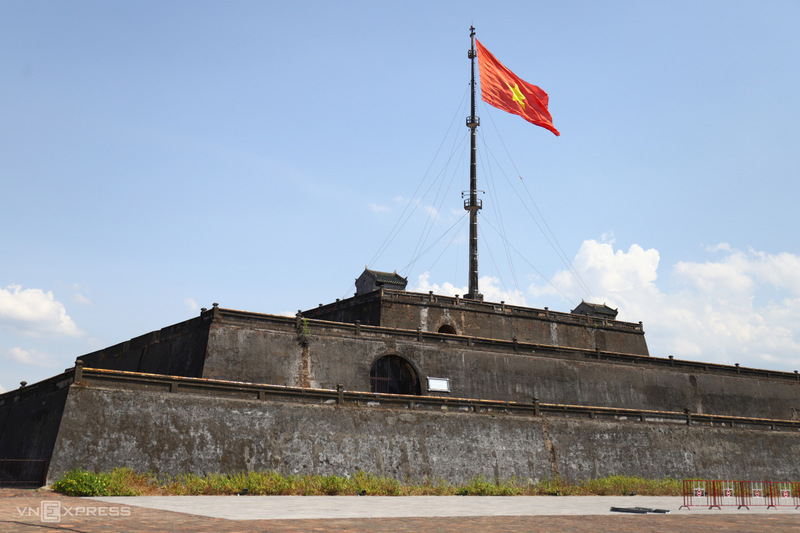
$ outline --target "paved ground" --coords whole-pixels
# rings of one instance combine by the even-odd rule
[[[609,531],[663,532],[677,530],[684,532],[722,530],[727,531],[800,531],[800,510],[785,508],[777,510],[755,509],[750,511],[727,508],[723,511],[702,509],[680,510],[681,498],[617,497],[369,497],[185,497],[71,498],[45,491],[1,489],[0,494],[0,532],[68,531],[89,533],[112,531],[189,533],[262,531],[267,532],[289,532],[344,531],[352,532],[427,531],[462,533],[534,531]],[[669,514],[622,514],[610,512],[610,506],[663,508],[671,510]]]
[[[507,516],[575,516],[620,515],[611,511],[611,507],[625,508],[640,507],[665,510],[682,515],[708,514],[712,515],[727,514],[740,515],[747,512],[733,507],[710,510],[706,508],[679,509],[683,503],[681,497],[621,497],[581,496],[559,497],[548,496],[488,497],[440,496],[393,497],[367,496],[249,496],[245,497],[227,496],[152,496],[148,497],[108,497],[91,499],[109,505],[132,505],[154,509],[232,520],[348,519],[360,518],[366,519],[410,517],[484,517]],[[791,507],[769,510],[764,507],[752,507],[749,514],[791,514],[800,520],[800,512]]]

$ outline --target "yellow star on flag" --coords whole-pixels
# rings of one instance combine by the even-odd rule
[[[521,92],[519,88],[518,84],[515,83],[513,87],[508,83],[506,84],[512,92],[513,94],[512,100],[518,102],[522,109],[525,109],[525,105],[524,101],[526,98]]]

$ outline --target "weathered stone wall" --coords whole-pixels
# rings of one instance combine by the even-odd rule
[[[381,313],[382,325],[407,329],[420,328],[424,331],[437,332],[443,325],[449,325],[460,335],[505,340],[516,339],[521,342],[594,350],[598,350],[639,355],[648,355],[643,329],[635,329],[632,324],[627,327],[604,324],[599,319],[593,324],[584,323],[585,317],[569,317],[559,314],[542,311],[540,316],[533,316],[532,310],[518,311],[506,306],[506,311],[499,311],[489,304],[455,304],[438,296],[434,303],[385,300]]]
[[[86,367],[192,377],[199,377],[202,373],[209,327],[216,309],[198,317],[145,334],[125,342],[80,357]]]
[[[60,425],[62,414],[72,379],[72,373],[68,372],[30,386],[8,392],[0,396],[0,458],[38,460],[50,458]],[[28,464],[19,469],[15,468],[13,474],[20,480],[34,480],[38,474],[39,466]]]
[[[306,317],[354,324],[357,320],[364,324],[437,333],[442,326],[450,326],[460,335],[512,341],[515,337],[520,342],[639,355],[649,355],[642,325],[555,312],[544,309],[525,308],[496,303],[475,301],[449,297],[384,290],[322,306],[302,313]]]
[[[800,411],[800,381],[792,374],[741,369],[731,366],[684,362],[652,357],[624,356],[602,351],[574,350],[440,334],[290,318],[214,308],[197,318],[137,338],[99,352],[81,357],[87,367],[284,385],[335,389],[340,384],[347,390],[370,391],[369,373],[375,360],[387,355],[400,355],[415,368],[426,396],[426,377],[450,378],[451,396],[531,403],[535,396],[544,402],[668,411],[676,411],[796,420]]]
[[[358,296],[326,305],[321,305],[317,308],[302,312],[303,316],[316,319],[354,324],[359,321],[364,325],[369,325],[378,326],[382,325],[381,320],[381,291]]]
[[[50,483],[64,472],[77,467],[99,471],[122,467],[159,474],[226,472],[269,469],[288,474],[346,474],[361,470],[408,480],[443,478],[458,483],[479,475],[491,478],[544,479],[557,475],[572,480],[619,474],[659,478],[663,476],[740,479],[798,479],[800,475],[800,439],[797,432],[690,426],[674,423],[642,422],[467,412],[429,411],[376,407],[355,407],[293,402],[235,399],[217,395],[116,388],[107,383],[101,388],[73,385],[68,396],[48,475]]]
[[[295,320],[282,317],[273,317],[275,320],[265,320],[261,317],[237,316],[232,319],[227,316],[214,321],[210,328],[205,359],[203,377],[207,378],[232,380],[261,383],[302,386],[304,382],[303,373],[303,360],[308,355],[302,344]],[[347,358],[344,353],[341,358]]]
[[[311,321],[305,326],[306,332],[298,332],[294,319],[239,314],[223,311],[211,328],[203,377],[284,385],[335,389],[340,383],[347,390],[370,391],[369,373],[373,363],[384,355],[400,355],[416,369],[424,388],[426,377],[450,378],[451,397],[530,402],[537,397],[543,402],[667,411],[689,410],[700,413],[783,419],[795,419],[800,406],[800,382],[792,376],[781,379],[762,377],[756,374],[737,374],[735,367],[711,366],[708,371],[701,367],[668,366],[672,361],[649,357],[629,357],[626,362],[595,359],[593,353],[538,350],[515,353],[509,344],[470,343],[444,335],[431,335],[420,341],[415,333],[363,327],[356,333],[353,326]]]

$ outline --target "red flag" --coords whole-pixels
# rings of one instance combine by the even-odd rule
[[[548,110],[548,94],[538,87],[526,82],[518,77],[500,62],[476,39],[482,99],[489,104],[507,112],[519,115],[529,122],[547,129],[557,135],[561,135],[552,124],[552,117]]]

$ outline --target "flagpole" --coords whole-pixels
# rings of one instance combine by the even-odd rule
[[[476,93],[475,60],[476,56],[475,45],[475,28],[471,26],[470,33],[471,47],[467,55],[471,61],[471,114],[466,120],[466,124],[470,129],[471,144],[470,161],[470,185],[469,198],[464,201],[464,208],[469,211],[470,224],[469,245],[469,291],[465,298],[477,300],[483,300],[483,295],[479,293],[478,284],[478,233],[477,220],[478,212],[482,207],[482,203],[477,196],[476,130],[479,123],[479,118],[476,114]]]

